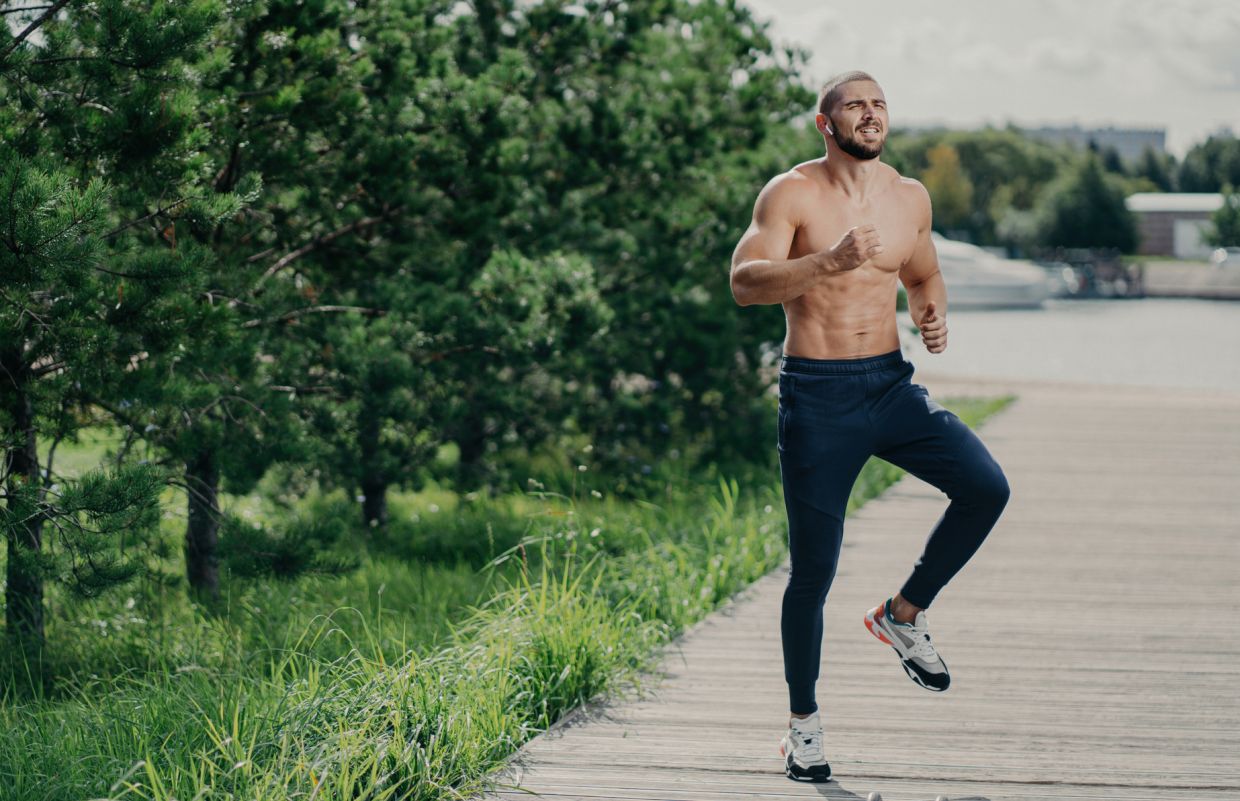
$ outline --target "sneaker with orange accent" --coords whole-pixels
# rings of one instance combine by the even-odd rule
[[[785,773],[791,779],[801,781],[824,782],[830,779],[831,769],[825,758],[822,743],[823,736],[819,713],[817,710],[807,718],[793,718],[790,727],[780,743],[780,755],[785,758]]]
[[[935,692],[945,691],[950,686],[950,677],[945,663],[935,649],[931,640],[924,611],[919,611],[913,623],[900,623],[893,618],[890,611],[891,598],[865,614],[865,626],[876,638],[893,648],[900,657],[902,666],[910,679],[920,686]]]

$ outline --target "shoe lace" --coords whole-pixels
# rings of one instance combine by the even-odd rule
[[[911,631],[914,638],[915,642],[909,649],[909,656],[930,660],[938,660],[938,654],[934,647],[929,633],[925,627],[919,628],[914,626]]]
[[[822,748],[822,731],[803,732],[793,728],[792,735],[795,756],[806,765],[825,762],[825,754]]]

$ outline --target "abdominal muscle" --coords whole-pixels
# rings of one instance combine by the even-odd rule
[[[896,316],[896,272],[880,269],[867,264],[849,273],[834,276],[797,298],[783,304],[787,323],[787,333],[784,343],[784,355],[796,357],[819,359],[840,359],[861,358],[889,353],[900,348]]]

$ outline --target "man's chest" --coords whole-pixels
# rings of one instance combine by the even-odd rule
[[[884,251],[871,261],[871,265],[878,269],[897,272],[913,253],[917,238],[917,224],[898,201],[864,208],[848,208],[836,203],[829,205],[823,203],[809,204],[803,209],[792,249],[797,256],[827,250],[835,246],[851,228],[869,224],[875,226]]]

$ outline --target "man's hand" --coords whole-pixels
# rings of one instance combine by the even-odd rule
[[[927,306],[919,326],[920,332],[929,353],[939,353],[945,350],[947,343],[947,331],[945,317],[937,315],[935,308],[935,304],[932,300]]]
[[[831,273],[853,270],[883,251],[876,229],[874,225],[864,225],[851,228],[834,247],[824,253]]]

